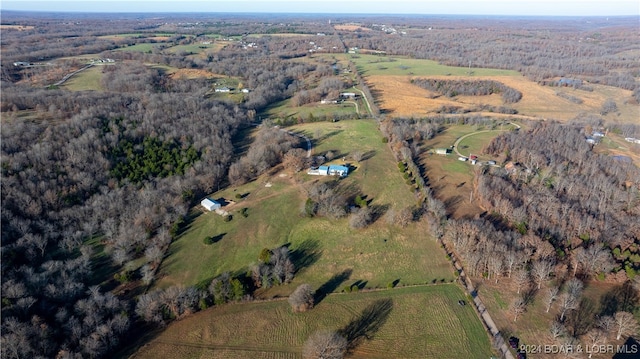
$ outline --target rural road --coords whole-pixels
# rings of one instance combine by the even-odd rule
[[[305,140],[307,144],[307,156],[305,157],[309,158],[311,157],[312,145],[312,144],[309,138],[304,135],[290,131],[283,129],[281,130],[284,131],[291,135],[299,137]]]
[[[467,134],[460,137],[454,142],[453,147],[454,151],[458,156],[462,157],[466,157],[458,151],[459,145],[460,142],[464,139],[471,136],[483,133],[498,131],[504,132],[505,131],[510,131],[508,130],[481,130],[483,131],[478,131]],[[512,122],[508,123],[514,126],[520,130],[521,126],[515,123]]]

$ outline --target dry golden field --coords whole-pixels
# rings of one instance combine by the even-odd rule
[[[364,31],[371,31],[371,29],[369,28],[363,27],[359,25],[335,25],[334,28],[335,29],[339,31],[359,31],[357,30]]]
[[[515,76],[472,76],[474,80],[490,79],[500,82],[521,92],[523,96],[519,103],[506,105],[516,109],[522,115],[547,119],[570,120],[583,113],[591,113],[598,114],[603,103],[609,98],[614,99],[618,105],[619,111],[606,116],[607,121],[631,123],[640,121],[640,108],[636,105],[628,103],[632,95],[631,91],[607,86],[588,84],[595,89],[591,92],[564,87],[552,87],[540,85],[523,77]],[[488,96],[460,96],[453,98],[438,95],[432,92],[411,84],[411,76],[372,75],[367,77],[369,85],[377,97],[380,108],[386,111],[391,117],[410,116],[421,116],[433,113],[442,106],[459,106],[463,108],[469,108],[475,105],[484,104],[499,106],[503,105],[500,95],[496,94]],[[582,99],[583,104],[577,104],[556,95],[557,91]],[[439,78],[454,80],[469,78],[461,76],[422,76],[420,77]]]
[[[203,78],[210,79],[220,77],[222,77],[222,75],[215,74],[211,72],[206,70],[196,69],[176,69],[169,74],[171,79],[178,79],[183,78],[188,79]]]
[[[0,25],[0,30],[16,30],[21,31],[34,29],[34,26],[16,25]]]

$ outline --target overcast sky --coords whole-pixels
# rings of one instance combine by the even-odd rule
[[[248,12],[279,13],[347,13],[374,14],[454,14],[477,15],[538,15],[561,16],[603,16],[640,15],[640,0],[459,0],[321,0],[282,0],[278,1],[260,0],[237,0],[233,1],[201,0],[176,1],[172,0],[113,0],[109,1],[99,0],[67,1],[45,0],[35,1],[25,0],[8,0],[0,2],[0,7],[4,10],[99,12]]]

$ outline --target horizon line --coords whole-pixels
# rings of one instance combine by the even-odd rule
[[[619,14],[611,15],[594,15],[590,14],[576,15],[526,14],[495,14],[489,13],[483,14],[479,13],[475,14],[465,13],[393,13],[373,12],[369,13],[343,12],[315,12],[293,11],[197,11],[193,10],[185,11],[176,10],[170,11],[166,10],[152,11],[112,11],[90,10],[38,10],[16,9],[0,9],[0,13],[7,12],[37,13],[41,14],[45,13],[60,14],[133,14],[131,15],[150,14],[176,15],[183,14],[220,14],[243,15],[330,15],[353,16],[371,15],[382,16],[407,16],[411,17],[420,16],[457,16],[480,17],[486,16],[491,17],[517,17],[538,18],[542,17],[547,18],[551,17],[556,18],[621,18],[640,17],[640,14],[623,15]]]

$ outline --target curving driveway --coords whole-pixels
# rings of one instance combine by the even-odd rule
[[[508,130],[481,130],[483,131],[478,131],[467,134],[460,137],[454,142],[453,147],[454,151],[458,156],[463,157],[467,157],[463,155],[458,151],[458,149],[459,143],[464,139],[471,136],[483,133],[491,132],[496,131],[504,132],[505,131],[510,131]],[[521,126],[515,123],[512,122],[508,123],[514,126],[520,130]]]

